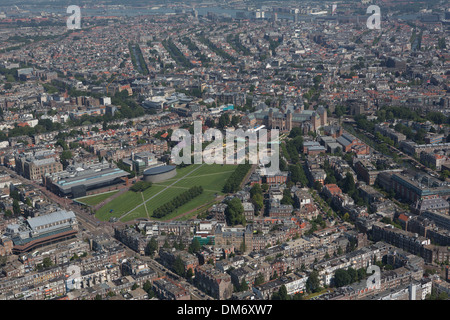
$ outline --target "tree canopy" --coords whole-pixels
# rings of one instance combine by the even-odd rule
[[[244,215],[244,209],[242,203],[240,199],[236,197],[235,197],[230,200],[226,202],[227,206],[225,210],[225,214],[226,220],[228,225],[235,226],[233,225],[244,224],[245,226],[246,221]]]

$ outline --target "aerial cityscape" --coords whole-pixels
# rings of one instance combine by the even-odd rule
[[[305,0],[301,1],[231,0],[1,0],[0,9],[0,300],[169,300],[205,302],[196,310],[187,303],[176,314],[210,316],[217,310],[207,309],[208,301],[242,301],[260,303],[235,309],[223,305],[222,314],[269,314],[274,300],[450,300],[450,8],[446,0]]]

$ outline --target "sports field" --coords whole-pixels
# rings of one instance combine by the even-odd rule
[[[96,212],[96,217],[100,220],[106,221],[113,217],[125,222],[138,218],[145,218],[156,219],[151,217],[153,210],[162,205],[193,186],[202,186],[204,190],[202,194],[180,207],[175,211],[160,220],[166,220],[173,219],[198,207],[211,202],[215,199],[216,195],[222,195],[222,188],[228,178],[236,168],[236,165],[198,164],[194,164],[186,167],[177,169],[177,174],[175,177],[159,183],[155,183],[148,189],[141,193],[136,193],[132,191],[128,191],[106,204]]]

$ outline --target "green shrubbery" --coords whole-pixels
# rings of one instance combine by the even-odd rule
[[[138,192],[142,192],[151,187],[152,186],[152,182],[138,181],[130,188],[131,191]]]
[[[251,168],[251,164],[245,163],[247,164],[242,164],[238,165],[237,169],[233,172],[226,182],[223,188],[223,192],[226,193],[233,193],[238,191],[240,183],[241,183],[243,179]]]

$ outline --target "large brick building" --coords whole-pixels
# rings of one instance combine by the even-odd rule
[[[180,258],[183,263],[184,267],[184,271],[187,272],[190,268],[193,272],[198,264],[198,258],[195,256],[185,251],[181,250],[170,249],[160,248],[159,253],[160,258],[163,264],[172,269],[177,258]]]
[[[413,175],[405,173],[395,173],[391,176],[392,188],[396,194],[403,199],[409,201],[416,203],[418,200],[425,199],[429,199],[439,197],[446,199],[450,197],[450,187],[428,175],[424,174],[419,174]]]
[[[33,154],[20,154],[15,157],[16,171],[21,175],[28,179],[33,180],[40,180],[46,174],[51,174],[63,171],[63,165],[58,160],[57,155],[51,152],[36,152]]]
[[[161,278],[153,281],[153,288],[156,293],[160,299],[167,300],[190,300],[190,295],[188,291],[184,287],[172,280],[166,277]]]
[[[339,137],[335,140],[340,144],[341,144],[344,152],[353,152],[358,155],[366,155],[370,154],[370,150],[369,147],[354,136],[348,133],[344,133]]]
[[[12,251],[15,254],[19,254],[27,252],[46,245],[56,243],[71,238],[76,237],[78,233],[78,222],[75,215],[72,211],[59,210],[45,215],[27,219],[27,220],[17,224],[14,223],[7,226],[5,236],[9,237],[14,244]]]
[[[391,225],[387,225],[379,222],[375,222],[372,227],[372,234],[374,241],[383,241],[393,245],[406,251],[415,254],[421,254],[423,251],[423,246],[430,244],[430,240],[424,237],[417,234],[396,228]]]
[[[318,110],[304,110],[302,106],[285,106],[278,109],[265,107],[261,108],[254,112],[244,116],[241,122],[245,125],[251,126],[264,125],[270,129],[277,129],[281,131],[289,131],[296,127],[302,128],[305,133],[311,131],[315,132],[320,128],[328,124],[327,111],[321,106],[316,109]]]
[[[225,300],[231,298],[233,291],[233,285],[231,280],[231,276],[226,273],[221,272],[217,270],[213,266],[209,264],[204,264],[206,265],[198,266],[195,270],[195,281],[197,286],[206,292],[211,296],[216,299],[221,300]]]

